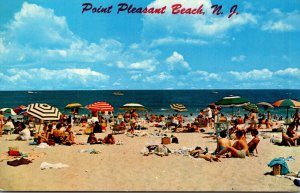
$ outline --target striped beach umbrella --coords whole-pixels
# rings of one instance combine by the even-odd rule
[[[181,104],[175,103],[177,104],[171,104],[170,107],[174,110],[178,112],[182,112],[187,111],[189,110],[182,104]]]
[[[90,105],[86,106],[86,108],[92,111],[108,112],[110,112],[114,111],[114,109],[111,105],[106,102],[96,102]]]
[[[142,104],[136,103],[128,103],[126,105],[125,103],[122,107],[118,108],[121,110],[127,110],[125,111],[132,110],[136,110],[143,111],[147,110]]]
[[[4,113],[12,115],[17,115],[15,111],[11,108],[4,108],[0,109],[0,111],[2,111]]]
[[[259,109],[257,105],[253,104],[249,104],[242,107],[242,108],[246,110],[246,111],[258,113],[259,111]]]
[[[61,115],[61,114],[58,109],[58,108],[53,107],[47,104],[37,103],[33,103],[35,104],[30,104],[27,109],[27,113],[41,120],[48,120],[46,121],[59,120]]]
[[[300,107],[300,102],[296,101],[297,100],[287,99],[281,99],[283,100],[279,100],[274,103],[273,102],[273,106],[278,107],[283,107],[287,108],[287,118],[288,116],[288,109],[292,107]]]

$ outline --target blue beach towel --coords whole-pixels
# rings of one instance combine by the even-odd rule
[[[277,158],[275,158],[267,165],[270,167],[272,167],[276,165],[280,165],[281,167],[281,174],[284,175],[288,173],[290,173],[288,166],[286,162],[287,161],[296,160],[291,156],[290,156],[286,158],[281,157]]]

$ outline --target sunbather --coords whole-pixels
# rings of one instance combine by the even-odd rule
[[[90,133],[89,137],[88,138],[87,143],[92,144],[99,144],[102,143],[98,141],[97,138],[96,138],[94,133]]]
[[[22,123],[18,126],[21,128],[21,132],[20,130],[19,135],[16,139],[17,140],[21,140],[25,141],[30,139],[31,135],[30,134],[30,130],[27,128],[26,127],[24,123]]]
[[[231,142],[230,141],[227,137],[227,130],[224,130],[220,132],[220,138],[218,138],[217,147],[215,151],[216,154],[220,152],[228,146],[231,146]]]
[[[48,133],[48,127],[47,123],[44,123],[43,131],[39,134],[37,136],[37,142],[38,144],[43,143],[47,143],[48,141],[48,137],[47,139]]]
[[[220,159],[219,161],[218,157],[215,156],[208,153],[200,147],[197,147],[193,150],[189,151],[189,154],[195,158],[202,158],[206,160],[211,162],[214,161],[220,162]]]
[[[292,123],[292,125],[291,123],[287,129],[286,133],[284,132],[282,132],[282,144],[285,145],[292,146],[296,146],[298,145],[297,142],[300,136],[298,135],[297,134],[294,130],[295,126],[296,125]]]
[[[112,134],[108,134],[104,139],[99,138],[101,139],[97,140],[100,141],[105,144],[115,144],[115,139]]]
[[[75,141],[73,133],[71,130],[71,125],[68,125],[68,126],[65,132],[64,133],[62,139],[63,137],[62,144],[67,145],[77,144],[75,142]]]
[[[238,130],[237,132],[236,130],[236,137],[238,141],[237,141],[231,146],[227,145],[222,151],[217,154],[217,157],[219,157],[225,153],[225,152],[229,151],[230,154],[228,155],[230,156],[238,158],[244,158],[249,154],[248,147],[247,143],[242,139],[243,135],[244,135],[242,130]]]
[[[248,144],[249,153],[254,153],[254,149],[256,151],[256,155],[257,153],[258,155],[257,146],[260,141],[259,137],[258,136],[258,131],[257,129],[253,129],[252,131],[251,129],[251,134],[253,137],[253,138]]]

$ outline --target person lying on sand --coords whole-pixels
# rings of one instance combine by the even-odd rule
[[[195,158],[202,158],[206,160],[211,162],[213,161],[220,162],[220,159],[219,161],[218,157],[212,155],[207,153],[207,151],[202,149],[201,147],[197,147],[193,150],[189,151],[189,154]]]
[[[258,136],[258,131],[257,129],[253,129],[252,131],[251,129],[251,134],[253,137],[253,138],[248,144],[249,153],[253,154],[255,149],[256,153],[257,154],[258,154],[257,147],[257,146],[260,141],[259,137]]]
[[[297,146],[298,144],[297,145],[297,140],[298,140],[300,136],[294,131],[295,126],[296,125],[292,123],[292,124],[288,125],[290,126],[288,127],[286,132],[283,131],[282,134],[282,144],[284,145],[293,146]]]
[[[217,154],[217,157],[219,157],[225,153],[225,152],[229,151],[229,152],[232,157],[241,158],[245,158],[247,154],[248,155],[249,155],[248,146],[244,139],[242,138],[244,134],[242,130],[238,130],[237,132],[236,130],[236,135],[237,141],[231,146],[227,145],[222,151]]]

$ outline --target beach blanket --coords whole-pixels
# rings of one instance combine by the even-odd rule
[[[41,171],[42,170],[47,169],[59,169],[67,167],[68,167],[70,166],[65,164],[59,163],[53,164],[45,162],[42,162],[40,166]]]

